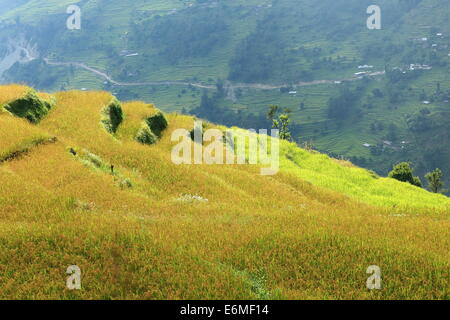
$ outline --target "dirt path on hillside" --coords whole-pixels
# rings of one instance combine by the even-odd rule
[[[111,83],[118,86],[142,86],[165,85],[191,86],[203,89],[214,89],[217,87],[213,85],[206,85],[199,83],[180,81],[164,81],[142,82],[120,82],[113,79],[106,73],[86,65],[87,64],[76,62],[61,62],[51,61],[47,58],[43,59],[48,65],[57,66],[74,66],[91,72],[101,77]],[[354,81],[363,79],[363,76],[337,80],[316,80],[308,82],[301,82],[290,85],[285,84],[283,85],[274,85],[255,83],[230,83],[230,85],[233,89],[244,88],[248,88],[266,90],[274,90],[289,86],[299,87],[326,84],[339,83],[343,81]],[[369,73],[365,76],[377,76],[384,75],[385,71],[376,71],[378,72]]]
[[[176,85],[189,86],[189,85],[200,88],[209,89],[214,89],[216,86],[210,86],[197,83],[193,83],[180,81],[165,81],[143,82],[120,82],[113,79],[107,74],[94,68],[90,67],[83,63],[73,62],[57,62],[51,61],[47,58],[44,58],[44,60],[48,65],[59,66],[73,66],[81,68],[91,72],[103,78],[113,84],[119,86],[136,86],[159,85]]]

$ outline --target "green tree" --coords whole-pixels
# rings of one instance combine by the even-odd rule
[[[444,192],[443,188],[444,184],[442,181],[443,174],[441,170],[437,168],[433,171],[426,174],[425,177],[428,181],[428,186],[431,192],[438,193]]]
[[[272,128],[279,130],[279,135],[280,139],[291,141],[292,140],[292,136],[289,129],[289,125],[291,121],[290,118],[290,114],[292,111],[286,107],[280,115],[278,115],[280,108],[275,105],[270,105],[269,110],[267,114],[268,119],[272,121]]]
[[[389,177],[403,182],[408,182],[413,185],[420,187],[422,187],[422,183],[419,177],[413,175],[413,170],[411,167],[410,163],[406,162],[402,162],[394,166],[392,171],[389,173]]]
[[[286,113],[281,114],[279,118],[280,132],[280,137],[281,139],[290,141],[293,139],[289,130],[290,119],[290,115],[287,111]]]

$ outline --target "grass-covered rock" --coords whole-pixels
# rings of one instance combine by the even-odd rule
[[[120,103],[117,99],[113,98],[111,102],[102,110],[102,119],[101,121],[105,128],[109,133],[114,134],[117,130],[118,126],[122,123],[123,119],[123,113],[122,108]]]
[[[24,96],[20,98],[10,102],[4,106],[5,110],[18,117],[27,119],[30,123],[36,124],[46,116],[53,105],[53,103],[40,98],[35,90],[29,90]]]
[[[153,144],[157,142],[158,138],[151,130],[146,122],[144,122],[141,128],[138,132],[136,136],[136,141],[137,141],[143,144],[147,144],[149,145]]]
[[[150,145],[156,143],[161,137],[163,132],[168,126],[168,122],[166,118],[162,112],[158,111],[154,116],[149,117],[143,122],[142,126],[138,132],[136,136],[136,140],[141,143]]]
[[[162,112],[157,112],[156,114],[146,119],[146,121],[150,129],[156,136],[161,137],[162,132],[168,127],[168,122],[166,118]]]

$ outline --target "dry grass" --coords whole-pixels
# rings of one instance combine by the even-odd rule
[[[48,140],[52,137],[44,131],[32,126],[25,120],[17,118],[13,118],[12,116],[5,114],[0,114],[0,162],[23,152],[27,151],[34,146]]]
[[[12,101],[20,98],[24,96],[31,89],[27,87],[20,85],[8,85],[6,86],[1,86],[0,89],[0,109],[2,109],[1,107],[5,104]]]
[[[120,139],[125,140],[135,140],[135,138],[144,121],[148,118],[155,114],[158,110],[152,105],[146,104],[142,102],[130,102],[122,104],[122,108],[125,114],[125,118],[123,123],[118,129],[117,135]]]
[[[138,102],[123,104],[125,119],[114,136],[101,126],[101,110],[111,99],[111,95],[103,92],[65,92],[56,94],[57,105],[37,128],[25,122],[14,132],[16,119],[8,115],[0,119],[0,151],[33,135],[35,131],[48,132],[59,139],[56,143],[36,146],[23,157],[0,164],[0,298],[51,299],[265,299],[449,299],[448,281],[450,266],[448,251],[450,240],[448,200],[386,179],[376,179],[364,170],[335,162],[325,156],[313,154],[289,145],[282,145],[282,171],[274,177],[260,176],[258,167],[248,165],[176,166],[170,160],[170,133],[177,128],[193,128],[193,118],[174,114],[169,116],[169,127],[156,145],[143,146],[132,139],[142,119],[154,112],[155,108]],[[69,291],[65,288],[66,268],[74,263],[82,269],[82,291]],[[367,267],[374,264],[382,268],[383,290],[373,291],[366,290]],[[182,195],[198,196],[209,201],[182,201]],[[120,182],[127,178],[133,186],[124,189]],[[69,148],[76,150],[78,155],[70,154]],[[409,207],[403,203],[410,197]],[[114,174],[108,168],[115,165]]]

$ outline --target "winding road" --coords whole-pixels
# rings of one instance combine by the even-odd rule
[[[113,79],[107,74],[94,68],[90,67],[83,63],[75,62],[57,62],[51,61],[47,58],[44,58],[44,60],[48,65],[59,66],[73,66],[84,69],[93,73],[99,76],[113,84],[119,86],[136,86],[159,85],[176,85],[189,86],[189,85],[200,88],[209,89],[214,89],[216,86],[210,86],[197,83],[193,83],[180,81],[176,81],[142,82],[120,82]]]
[[[72,66],[87,70],[101,77],[111,83],[118,86],[141,86],[164,85],[168,85],[191,86],[204,89],[215,89],[216,85],[206,85],[199,83],[180,81],[164,81],[142,82],[120,82],[113,79],[106,73],[86,65],[87,64],[76,62],[61,62],[51,61],[47,58],[42,59],[49,65],[54,66]],[[265,90],[271,90],[280,89],[287,86],[286,84],[282,85],[274,85],[255,83],[230,83],[229,87],[233,89],[244,88],[249,88]],[[338,80],[316,80],[308,82],[301,82],[291,85],[297,87],[309,86],[323,84],[332,84],[337,82],[361,80],[365,77],[362,76]],[[369,73],[364,76],[380,76],[385,74],[385,71],[378,71],[376,72]]]

